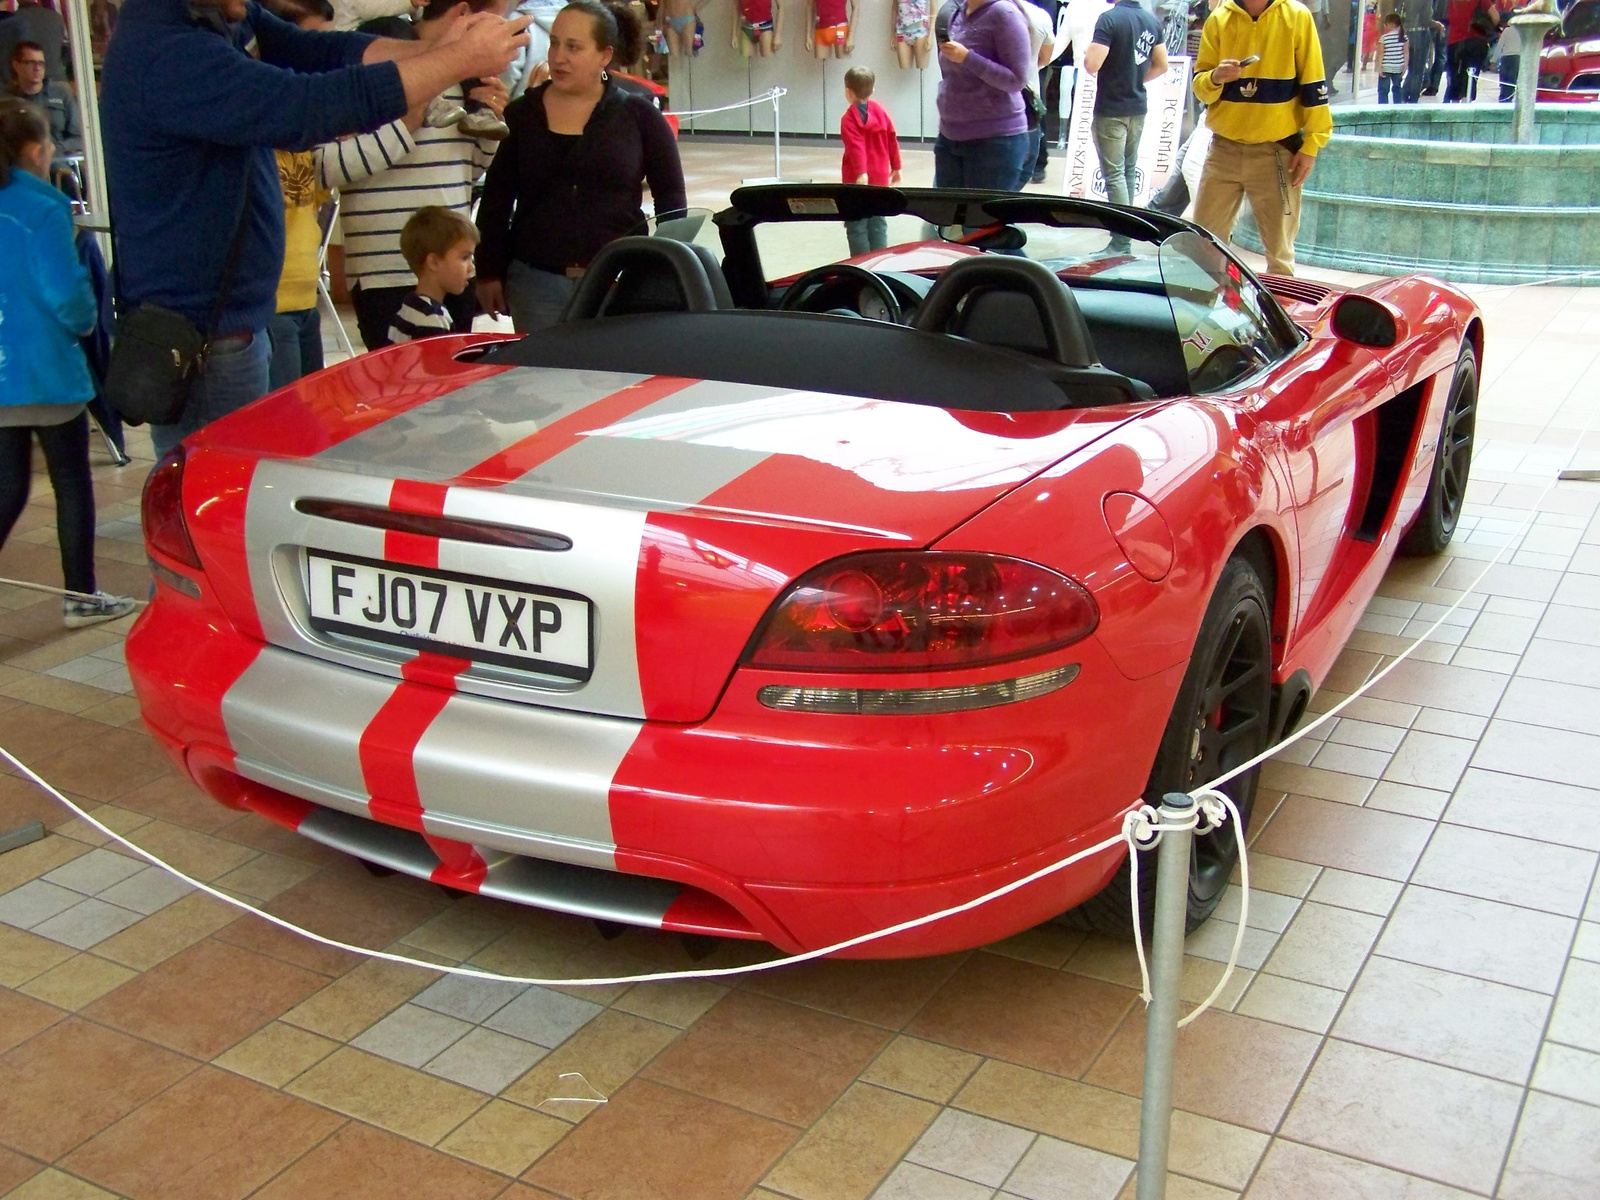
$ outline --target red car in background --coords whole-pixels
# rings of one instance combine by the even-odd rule
[[[1580,0],[1565,13],[1562,27],[1548,36],[1541,52],[1537,101],[1559,103],[1588,103],[1600,98],[1600,0]]]

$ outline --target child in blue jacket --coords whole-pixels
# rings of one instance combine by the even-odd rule
[[[25,508],[30,490],[32,440],[40,441],[56,498],[58,535],[66,590],[78,594],[63,601],[64,624],[72,628],[114,619],[133,611],[135,601],[97,591],[93,559],[95,519],[85,406],[95,392],[78,338],[94,328],[98,311],[88,278],[75,252],[69,200],[46,182],[54,149],[45,122],[33,106],[13,98],[0,99],[0,546]]]

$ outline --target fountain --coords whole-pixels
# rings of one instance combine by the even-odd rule
[[[1600,104],[1535,106],[1540,44],[1560,20],[1552,0],[1539,6],[1512,19],[1521,54],[1516,101],[1510,106],[1482,104],[1352,106],[1333,109],[1335,130],[1305,187],[1296,256],[1300,263],[1377,274],[1425,273],[1456,282],[1519,283],[1567,277],[1582,285],[1600,281]],[[1233,236],[1241,246],[1259,251],[1259,236],[1246,210]]]

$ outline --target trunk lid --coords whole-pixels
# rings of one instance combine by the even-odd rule
[[[763,613],[791,579],[827,559],[853,551],[927,545],[1039,471],[1091,442],[1130,416],[1126,409],[988,414],[741,384],[549,368],[483,367],[455,362],[440,346],[401,347],[323,373],[204,430],[192,444],[184,507],[198,548],[222,606],[239,627],[277,645],[396,677],[420,649],[433,649],[460,690],[596,714],[692,722],[707,717]],[[352,564],[340,587],[385,580],[475,589],[466,609],[476,620],[497,583],[509,610],[527,591],[536,613],[542,597],[563,610],[567,634],[579,630],[588,605],[589,656],[586,670],[541,666],[511,652],[492,662],[476,649],[327,627],[328,562]]]

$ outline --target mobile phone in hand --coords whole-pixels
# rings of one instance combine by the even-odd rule
[[[1239,66],[1242,68],[1252,65],[1260,61],[1260,55],[1251,55],[1239,61]]]

